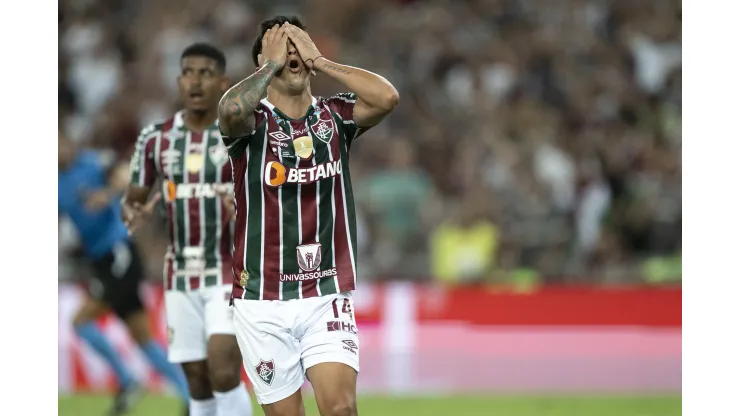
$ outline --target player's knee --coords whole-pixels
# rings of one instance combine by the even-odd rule
[[[187,380],[189,392],[191,397],[196,400],[204,400],[213,397],[212,391],[213,391],[208,374],[208,367],[204,361],[181,364]]]
[[[338,396],[336,399],[332,400],[325,412],[322,412],[322,416],[357,416],[357,407],[355,398],[347,397],[342,398]]]
[[[212,387],[206,375],[201,376],[187,375],[186,373],[186,377],[188,385],[188,389],[191,397],[196,400],[204,400],[213,397]]]
[[[214,391],[223,392],[229,391],[237,387],[241,383],[240,372],[240,367],[238,366],[226,366],[214,367],[210,369],[210,378]]]

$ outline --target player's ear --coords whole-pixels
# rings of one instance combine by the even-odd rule
[[[221,90],[225,92],[226,91],[228,90],[231,85],[231,79],[227,76],[223,75],[221,81]]]

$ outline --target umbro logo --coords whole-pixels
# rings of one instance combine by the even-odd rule
[[[275,132],[268,133],[272,138],[278,141],[283,141],[291,139],[291,136],[288,135],[282,131],[275,131]]]

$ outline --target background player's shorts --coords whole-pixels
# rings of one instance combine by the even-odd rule
[[[217,334],[234,335],[233,310],[229,305],[229,301],[232,285],[228,284],[201,288],[197,290],[186,292],[172,290],[165,292],[165,304],[168,327],[168,358],[170,362],[177,363],[193,362],[207,359],[207,342],[211,335]]]
[[[301,387],[305,379],[305,370],[317,364],[327,362],[344,363],[359,372],[359,342],[350,291],[338,294],[286,301],[234,300],[234,320],[236,335],[244,361],[246,371],[254,387],[259,404],[271,404],[287,398]]]
[[[135,245],[130,242],[122,242],[113,247],[112,251],[103,257],[92,261],[92,266],[95,276],[88,286],[91,297],[108,305],[120,318],[124,319],[134,313],[142,310],[143,306],[140,296],[139,287],[144,272],[141,258]]]

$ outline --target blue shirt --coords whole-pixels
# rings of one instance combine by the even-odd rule
[[[128,231],[120,218],[121,208],[119,200],[112,200],[107,207],[95,212],[90,211],[85,208],[85,198],[90,192],[107,187],[108,177],[107,169],[103,165],[98,154],[91,151],[81,151],[67,171],[59,171],[58,178],[58,205],[59,213],[68,215],[71,219],[80,234],[86,253],[93,258],[98,258],[110,253],[115,245],[128,240]]]

